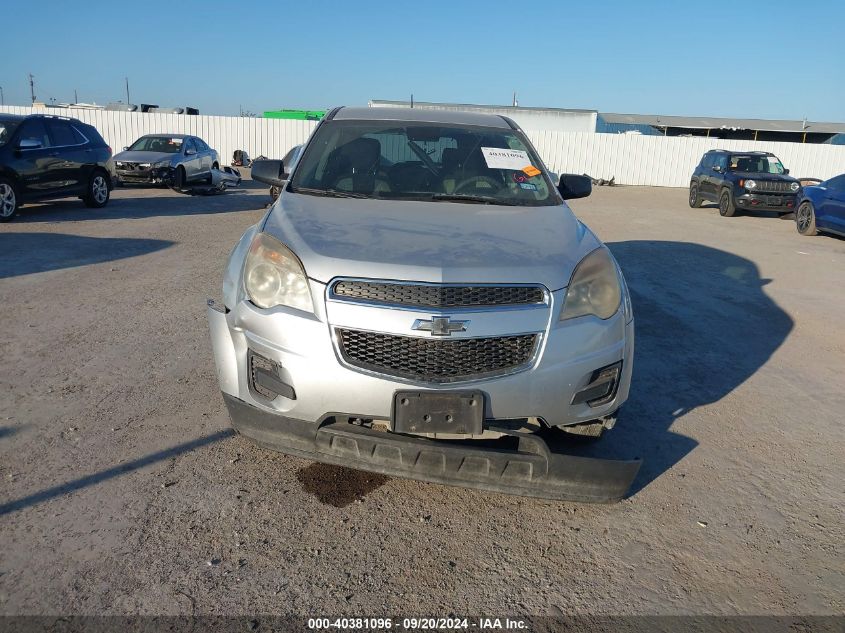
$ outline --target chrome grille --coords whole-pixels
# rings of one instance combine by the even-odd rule
[[[339,328],[335,331],[342,358],[350,365],[384,374],[427,382],[443,383],[488,377],[509,373],[528,366],[538,343],[539,336],[535,334],[482,338],[466,338],[451,340],[437,340]]]
[[[542,288],[534,286],[501,286],[414,284],[357,280],[339,280],[332,286],[332,295],[341,298],[376,303],[437,308],[449,308],[479,306],[533,305],[545,303],[545,294]]]

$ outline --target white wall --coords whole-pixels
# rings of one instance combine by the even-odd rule
[[[670,137],[622,134],[561,133],[544,130],[524,130],[550,169],[559,173],[585,173],[595,178],[615,179],[618,184],[684,187],[689,186],[689,179],[701,157],[707,150],[720,148],[729,150],[752,151],[768,151],[777,155],[793,176],[826,179],[845,172],[845,146],[775,142],[759,142],[686,137]]]
[[[204,116],[77,109],[37,108],[10,106],[1,106],[0,112],[25,115],[35,113],[72,117],[95,126],[116,154],[144,134],[159,133],[180,133],[196,135],[204,140],[219,153],[222,164],[230,164],[234,150],[246,150],[251,157],[262,155],[272,158],[282,158],[290,148],[305,141],[317,123],[306,121],[224,116]]]
[[[687,187],[690,176],[703,153],[709,149],[722,148],[732,150],[761,150],[776,153],[794,176],[826,178],[845,172],[845,146],[724,140],[700,138],[591,133],[525,129],[550,169],[559,173],[586,173],[595,178],[616,178],[617,184]],[[142,135],[150,133],[184,133],[197,135],[217,149],[224,164],[230,163],[234,149],[244,149],[253,157],[262,155],[280,159],[292,146],[304,142],[317,122],[292,120],[214,116],[202,116],[67,109],[33,109],[28,107],[2,106],[0,112],[17,114],[44,113],[71,116],[95,126],[116,153]]]

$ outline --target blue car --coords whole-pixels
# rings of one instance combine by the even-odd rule
[[[819,232],[833,233],[845,237],[845,173],[829,179],[816,185],[803,188],[795,216],[797,229],[800,234],[810,236],[815,235]]]

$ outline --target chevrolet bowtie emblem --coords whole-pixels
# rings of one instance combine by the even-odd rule
[[[469,321],[452,321],[448,315],[441,317],[432,317],[431,320],[418,319],[414,321],[412,328],[414,330],[430,332],[432,336],[449,336],[454,332],[461,332],[466,331]]]

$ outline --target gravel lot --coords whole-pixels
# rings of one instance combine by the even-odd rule
[[[572,445],[573,452],[644,458],[645,463],[628,500],[609,506],[546,502],[382,477],[312,463],[259,449],[231,433],[216,382],[204,314],[206,296],[218,296],[224,261],[242,231],[260,218],[269,199],[264,187],[210,197],[191,197],[160,189],[119,189],[106,209],[93,212],[76,200],[28,207],[16,221],[0,227],[0,535],[0,614],[206,614],[295,613],[312,615],[581,614],[841,614],[845,609],[843,412],[845,404],[845,239],[799,237],[792,222],[772,216],[721,218],[715,208],[688,209],[685,190],[629,187],[601,188],[572,207],[612,248],[626,273],[635,301],[638,349],[631,398],[616,429],[595,446]]]

